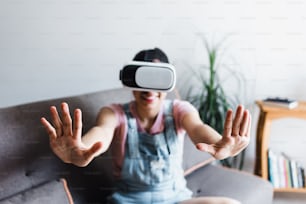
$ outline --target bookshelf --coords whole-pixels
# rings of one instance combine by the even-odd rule
[[[288,117],[295,118],[306,119],[306,102],[302,101],[299,101],[299,105],[296,108],[292,109],[283,108],[274,106],[266,105],[261,101],[256,101],[256,103],[260,109],[260,113],[258,122],[257,126],[256,145],[256,151],[255,170],[255,174],[265,179],[268,179],[268,154],[270,127],[273,120],[284,118],[290,118]],[[287,192],[302,193],[306,193],[306,187],[302,188],[275,188],[274,191],[277,192]]]

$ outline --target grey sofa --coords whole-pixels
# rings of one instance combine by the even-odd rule
[[[130,100],[132,96],[129,90],[119,88],[99,92],[64,98],[43,101],[0,109],[0,204],[19,203],[59,203],[105,203],[105,199],[113,190],[111,171],[111,156],[108,152],[97,158],[88,166],[83,168],[63,163],[54,155],[50,149],[47,135],[39,121],[42,116],[49,118],[49,108],[52,104],[57,106],[64,101],[68,102],[71,109],[80,108],[83,112],[84,133],[94,124],[96,115],[101,107],[108,104],[126,102]],[[256,176],[238,171],[221,167],[211,163],[212,159],[208,154],[198,151],[186,136],[184,151],[184,167],[189,188],[193,191],[195,196],[228,196],[247,204],[272,203],[273,189],[270,183]],[[173,92],[168,95],[169,98],[176,98],[176,94]]]

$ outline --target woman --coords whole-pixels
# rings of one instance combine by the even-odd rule
[[[116,179],[117,190],[110,196],[109,203],[163,203],[167,204],[176,203],[240,203],[235,200],[223,197],[208,197],[192,198],[192,193],[186,186],[186,181],[183,174],[182,163],[182,147],[185,131],[198,149],[209,153],[217,159],[223,159],[230,156],[235,156],[247,146],[249,141],[251,118],[249,112],[239,105],[234,116],[230,109],[227,114],[224,126],[224,132],[222,136],[210,127],[202,122],[196,109],[187,101],[176,100],[172,101],[166,100],[166,92],[142,91],[133,91],[134,100],[126,104],[114,104],[102,108],[98,115],[96,125],[89,130],[83,137],[82,134],[81,110],[77,109],[74,112],[74,120],[71,119],[68,104],[61,103],[62,114],[61,118],[54,106],[50,107],[52,123],[42,117],[41,121],[49,135],[51,149],[64,163],[71,163],[78,166],[86,166],[95,158],[110,148],[113,155],[114,175]],[[156,48],[149,50],[144,50],[137,53],[133,60],[151,62],[163,62],[168,63],[168,58],[162,50]]]

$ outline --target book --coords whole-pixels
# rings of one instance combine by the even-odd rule
[[[287,187],[296,188],[305,188],[305,169],[301,163],[293,159],[283,152],[282,151],[281,156],[283,156],[289,163],[289,168],[291,180],[291,182],[289,177],[288,176],[289,180],[289,186]]]
[[[270,182],[271,182],[274,187],[278,186],[278,184],[276,184],[275,177],[276,173],[275,172],[275,167],[273,161],[274,163],[274,156],[273,152],[269,149],[268,150],[268,154],[267,152],[268,156],[268,178]]]
[[[290,163],[292,175],[291,174],[292,178],[292,187],[295,188],[299,188],[298,177],[298,171],[297,162],[294,160],[290,160]]]
[[[285,98],[276,97],[274,98],[267,98],[263,100],[263,103],[266,105],[274,106],[278,107],[289,108],[287,109],[292,109],[298,106],[298,102],[297,100]]]
[[[272,184],[275,188],[280,188],[280,178],[279,173],[278,162],[277,155],[270,149],[268,149],[268,166],[269,170],[268,175],[269,173],[269,179]]]
[[[305,180],[305,173],[302,171],[304,171],[304,167],[297,161],[293,159],[283,152],[281,154],[289,161],[289,165],[291,170],[291,187],[294,188],[304,188],[305,182],[302,180]]]
[[[296,186],[297,186],[297,179],[296,168],[296,164],[295,160],[294,160],[285,153],[283,152],[281,152],[281,156],[285,158],[286,164],[286,171],[287,173],[286,178],[288,181],[288,185],[287,187],[295,188],[293,187]]]
[[[304,188],[305,186],[305,171],[303,166],[299,163],[297,164],[298,168],[298,173],[297,171],[298,175],[298,184],[299,188]]]
[[[306,187],[305,178],[305,169],[303,166],[301,169],[302,183],[302,187],[305,188]]]
[[[279,186],[281,188],[286,188],[287,186],[286,174],[285,169],[285,164],[284,166],[285,161],[284,157],[279,155],[277,155],[277,166],[279,173],[278,171],[279,183],[280,181]]]
[[[286,158],[284,158],[285,164],[284,163],[285,167],[286,176],[285,174],[286,178],[286,185],[287,183],[286,187],[290,187],[291,188],[293,187],[292,178],[292,172],[290,166],[290,160]]]
[[[305,168],[298,162],[290,157],[286,154],[282,152],[280,153],[276,153],[272,150],[269,148],[267,152],[268,156],[268,175],[269,180],[275,188],[305,188]]]

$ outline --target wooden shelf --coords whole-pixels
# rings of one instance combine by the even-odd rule
[[[298,107],[291,109],[276,107],[270,105],[266,105],[261,101],[256,101],[256,103],[260,109],[260,113],[258,122],[257,126],[256,145],[256,151],[255,170],[255,174],[265,179],[268,179],[268,160],[267,149],[268,151],[270,136],[269,138],[270,131],[270,127],[273,120],[284,118],[295,118],[306,119],[306,101],[299,101]],[[279,189],[275,189],[275,192],[291,192],[306,193],[306,188],[283,188]]]
[[[289,193],[287,192],[292,193],[306,193],[306,188],[276,188],[275,187],[274,192],[285,193]]]

